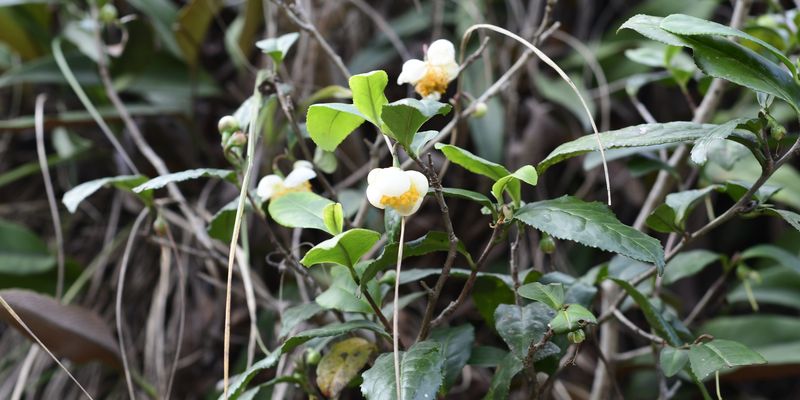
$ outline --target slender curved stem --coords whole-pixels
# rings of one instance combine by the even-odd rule
[[[401,219],[399,243],[398,250],[396,268],[396,273],[394,289],[393,325],[393,351],[396,385],[397,399],[402,399],[401,376],[399,350],[399,302],[398,304],[401,269],[403,254],[405,227],[406,217],[402,217]]]

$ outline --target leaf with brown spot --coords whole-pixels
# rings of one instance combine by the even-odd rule
[[[317,384],[322,394],[329,398],[337,398],[342,390],[346,387],[349,382],[358,375],[359,371],[365,366],[370,358],[377,350],[376,345],[362,338],[355,337],[341,341],[332,346],[329,352],[323,356],[317,367]]]
[[[101,361],[112,366],[119,366],[118,347],[111,331],[101,317],[94,312],[78,306],[62,304],[51,297],[27,290],[8,289],[0,291],[0,295],[35,335],[56,355],[80,363],[92,361]],[[0,318],[27,336],[27,332],[12,316],[5,308],[0,307]]]

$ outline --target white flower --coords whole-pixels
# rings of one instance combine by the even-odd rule
[[[260,180],[257,186],[257,195],[264,201],[277,198],[291,192],[311,191],[311,186],[309,180],[315,178],[316,174],[310,162],[301,160],[294,163],[292,171],[287,175],[285,179],[273,174],[265,176]]]
[[[403,64],[402,71],[397,80],[398,85],[409,83],[415,86],[415,90],[424,98],[439,100],[441,96],[446,90],[449,83],[458,76],[459,67],[455,60],[455,51],[454,46],[450,41],[443,39],[435,40],[429,47],[424,61],[416,59],[408,60]]]
[[[367,198],[372,205],[381,209],[388,207],[394,209],[400,216],[407,216],[417,212],[429,188],[428,180],[422,173],[415,171],[405,171],[396,167],[389,168],[378,168],[371,170],[368,176],[368,186],[366,192]]]

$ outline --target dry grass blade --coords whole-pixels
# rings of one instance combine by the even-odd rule
[[[36,341],[65,372],[72,380],[90,400],[93,398],[62,363],[58,359],[35,333],[31,329],[15,311],[13,307],[7,301],[5,297],[11,294],[14,298],[14,292],[25,292],[27,291],[13,290],[0,291],[0,303],[5,311],[0,317],[10,316],[13,320],[14,324],[22,328],[25,332],[28,335]],[[52,302],[61,307],[68,307],[60,304],[54,300]],[[44,297],[29,291],[28,294]],[[49,335],[53,333],[46,330],[44,332]]]
[[[599,136],[599,132],[591,112],[582,96],[574,83],[564,71],[551,59],[534,45],[518,35],[503,28],[490,24],[476,24],[469,27],[464,33],[463,37],[465,42],[473,32],[479,29],[487,29],[507,36],[523,44],[549,66],[555,70],[558,74],[572,89],[579,99],[591,123],[599,148],[603,165],[607,192],[607,199],[608,205],[611,205],[611,198],[610,179],[603,146]]]

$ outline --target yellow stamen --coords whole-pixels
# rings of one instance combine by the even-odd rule
[[[441,67],[429,66],[426,73],[418,82],[415,87],[416,92],[424,98],[433,93],[443,94],[447,89],[449,83],[449,79],[445,69]]]
[[[385,206],[390,207],[398,211],[405,213],[409,212],[414,206],[421,195],[413,184],[409,187],[409,190],[399,196],[382,196],[380,203]]]
[[[272,197],[273,200],[285,195],[289,193],[298,192],[311,192],[311,186],[310,182],[306,181],[296,186],[291,187],[287,187],[280,183],[275,185]]]

